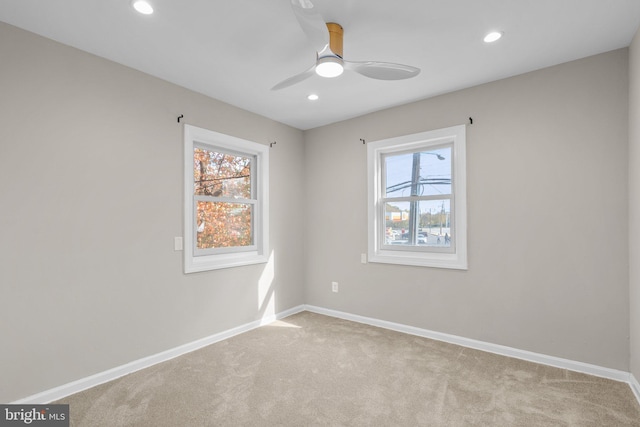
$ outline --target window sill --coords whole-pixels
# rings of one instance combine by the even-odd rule
[[[456,254],[430,253],[428,255],[423,252],[397,251],[380,251],[369,253],[368,262],[427,267],[467,270],[467,258]]]
[[[268,263],[268,256],[259,254],[256,252],[244,252],[242,253],[235,253],[192,257],[186,258],[185,273],[191,273],[249,265],[255,264]]]

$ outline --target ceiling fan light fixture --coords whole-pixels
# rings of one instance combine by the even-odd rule
[[[338,58],[339,57],[327,56],[329,57],[319,58],[316,65],[315,71],[319,76],[327,78],[331,78],[336,77],[342,74],[344,70],[343,63],[342,59]]]
[[[152,14],[154,10],[153,9],[152,5],[147,1],[143,0],[133,0],[132,2],[132,6],[133,6],[135,10],[142,14],[148,15]]]

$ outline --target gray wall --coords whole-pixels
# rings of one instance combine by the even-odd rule
[[[622,370],[629,369],[628,238],[627,234],[628,76],[627,49],[623,49],[353,119],[306,132],[307,204],[307,303],[338,310]],[[475,123],[467,129],[469,270],[463,271],[359,263],[367,248],[366,150],[358,138],[368,141],[466,123],[471,115]],[[331,293],[331,281],[340,282],[340,293]]]
[[[630,356],[630,368],[636,379],[640,380],[640,29],[636,34],[629,50],[629,149],[629,199],[630,213],[629,224],[630,294],[630,343],[631,347]]]
[[[304,245],[297,230],[302,230],[303,173],[304,145],[302,132],[189,91],[147,75],[0,23],[0,191],[2,207],[0,218],[0,402],[10,402],[261,318],[303,303]],[[187,123],[263,143],[278,140],[271,152],[271,245],[274,262],[273,274],[262,265],[183,275],[182,252],[173,251],[173,236],[182,236],[182,182],[183,178],[182,127],[175,118],[182,113]]]
[[[0,341],[0,402],[8,402],[148,356],[301,304],[306,303],[628,371],[629,367],[629,273],[632,285],[631,358],[635,375],[640,378],[640,306],[640,273],[628,264],[629,243],[633,260],[638,258],[640,197],[635,196],[640,180],[633,172],[640,165],[638,130],[638,40],[631,46],[631,127],[628,122],[628,50],[620,50],[353,119],[304,133],[135,71],[0,23],[0,194],[3,202],[0,218]],[[470,115],[475,121],[468,129],[469,271],[459,271],[360,263],[360,254],[366,252],[366,149],[358,138],[369,141],[464,123]],[[275,273],[262,265],[187,275],[182,274],[182,253],[173,251],[173,237],[182,235],[182,126],[175,121],[183,113],[187,123],[263,143],[279,141],[271,151],[271,240]],[[631,130],[631,160],[628,164],[627,128]],[[330,281],[340,282],[340,293],[331,293]]]

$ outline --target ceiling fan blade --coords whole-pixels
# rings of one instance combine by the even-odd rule
[[[282,81],[271,88],[271,90],[279,90],[293,85],[305,80],[315,74],[316,65],[314,64],[312,67],[303,72],[288,78]]]
[[[399,80],[411,78],[416,76],[420,73],[420,69],[418,68],[406,65],[392,63],[371,61],[359,62],[344,61],[344,66],[345,68],[370,78],[381,80]]]
[[[316,50],[316,52],[320,52],[325,49],[329,42],[329,33],[324,20],[310,0],[291,0],[292,7],[295,15],[302,29]]]

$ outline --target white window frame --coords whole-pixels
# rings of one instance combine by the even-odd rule
[[[467,270],[467,229],[466,196],[466,125],[460,125],[451,127],[376,141],[367,144],[368,215],[368,256],[369,262]],[[452,144],[453,161],[452,166],[452,191],[451,202],[452,212],[451,219],[453,228],[451,250],[447,251],[435,248],[393,246],[384,244],[385,216],[382,195],[384,156],[391,154],[412,151],[433,149],[448,144]]]
[[[190,125],[184,125],[184,267],[185,273],[191,273],[268,262],[269,234],[269,152],[267,146],[239,138]],[[244,248],[222,248],[211,251],[195,250],[197,226],[195,207],[195,201],[198,196],[194,195],[193,169],[194,165],[194,148],[204,148],[210,150],[216,150],[255,158],[254,172],[252,169],[252,191],[255,191],[253,228],[254,238],[254,245]]]

